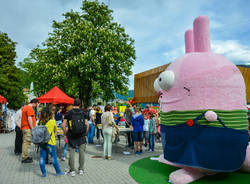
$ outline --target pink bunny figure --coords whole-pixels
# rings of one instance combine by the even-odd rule
[[[192,182],[206,175],[210,175],[220,172],[232,172],[240,169],[250,172],[250,148],[248,145],[248,127],[246,101],[245,85],[243,77],[238,68],[230,61],[223,56],[210,52],[210,44],[209,21],[208,16],[199,16],[194,21],[193,30],[188,30],[185,34],[185,38],[186,54],[172,62],[165,71],[161,73],[154,83],[154,87],[159,95],[159,101],[161,108],[161,132],[164,155],[162,155],[160,161],[164,163],[182,168],[170,174],[170,183],[183,184]]]

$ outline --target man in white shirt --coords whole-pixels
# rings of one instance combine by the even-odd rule
[[[89,107],[89,116],[90,118],[88,122],[89,124],[88,139],[88,143],[90,144],[94,144],[93,140],[95,132],[95,119],[94,121],[95,112],[93,107]]]
[[[15,150],[14,148],[15,155],[21,155],[22,151],[22,148],[23,136],[22,132],[20,128],[21,128],[21,123],[22,113],[22,109],[25,104],[22,104],[20,109],[16,112],[15,118],[15,122],[16,126],[15,129],[16,133],[15,144]]]

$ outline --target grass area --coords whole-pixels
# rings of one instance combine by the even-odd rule
[[[131,176],[134,180],[140,184],[164,184],[168,183],[170,173],[178,169],[178,168],[174,167],[164,164],[161,163],[156,160],[150,160],[150,156],[137,161],[130,165],[129,172]],[[236,172],[232,173],[223,173],[212,176],[207,176],[198,180],[194,182],[191,183],[193,184],[209,184],[213,183],[220,184],[250,184],[250,174],[248,173]]]

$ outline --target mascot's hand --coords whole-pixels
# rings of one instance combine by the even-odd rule
[[[217,114],[215,112],[211,111],[207,111],[205,114],[205,117],[207,121],[212,122],[217,120]]]

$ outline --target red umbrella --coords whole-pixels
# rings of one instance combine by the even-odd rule
[[[7,101],[4,97],[0,95],[0,103],[5,104]]]
[[[56,86],[49,91],[43,95],[37,98],[40,104],[41,103],[46,103],[61,104],[65,103],[66,104],[72,104],[74,103],[74,99],[70,97],[67,95]]]

